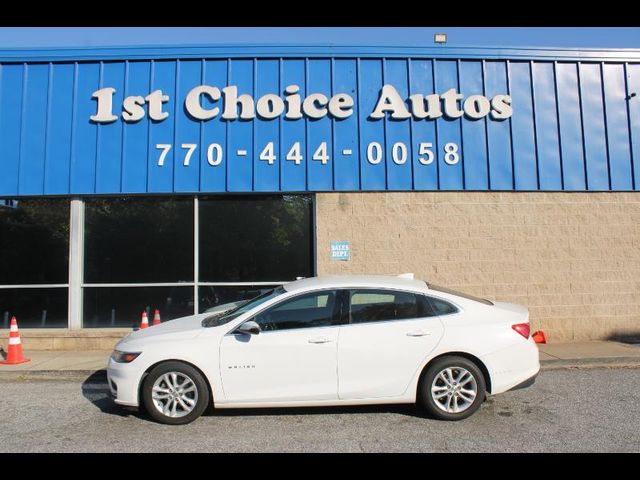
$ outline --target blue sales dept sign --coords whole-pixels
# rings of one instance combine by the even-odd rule
[[[331,241],[331,260],[336,261],[346,261],[350,260],[350,241]]]
[[[640,95],[640,64],[635,60],[590,62],[507,59],[495,55],[487,61],[476,51],[459,60],[396,55],[392,58],[323,56],[268,58],[219,57],[118,60],[1,62],[0,70],[0,196],[122,194],[151,193],[458,190],[634,190],[640,189]]]

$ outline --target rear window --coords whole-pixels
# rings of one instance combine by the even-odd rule
[[[454,295],[470,300],[482,303],[486,305],[493,305],[493,303],[489,300],[477,297],[464,293],[443,287],[436,285],[431,284],[427,284],[428,288],[432,290],[445,293]]]
[[[452,314],[457,313],[458,309],[453,305],[443,300],[437,299],[433,297],[428,297],[428,298],[435,313],[440,316]]]

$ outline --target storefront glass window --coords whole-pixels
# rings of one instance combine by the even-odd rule
[[[21,328],[47,328],[67,326],[68,296],[69,232],[70,201],[66,199],[37,198],[39,199],[0,199],[0,328],[8,328],[11,316],[15,316]]]
[[[69,236],[69,199],[54,199],[40,198],[38,199],[0,200],[0,285],[33,284],[66,284],[68,280]]]
[[[58,327],[67,328],[68,298],[68,288],[13,288],[11,289],[0,289],[0,328],[8,329],[10,318],[15,315],[20,328],[53,328]]]
[[[175,287],[85,287],[83,297],[83,327],[117,327],[136,328],[140,326],[142,310],[146,310],[151,325],[155,309],[159,310],[162,322],[163,321],[194,314],[193,287]]]
[[[193,197],[166,198],[115,197],[115,198],[86,199],[85,214],[85,283],[145,283],[193,281]]]
[[[199,199],[200,259],[200,282],[274,282],[294,280],[299,276],[313,276],[312,241],[312,197],[308,195],[285,195],[281,196],[244,196],[204,197]]]

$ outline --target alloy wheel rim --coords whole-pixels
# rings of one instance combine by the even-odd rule
[[[474,402],[477,396],[478,391],[477,382],[472,373],[462,367],[451,366],[441,370],[435,377],[431,386],[431,395],[434,402],[440,410],[449,413],[461,413],[468,409]]]
[[[178,418],[183,417],[192,412],[196,405],[198,400],[198,393],[197,388],[193,380],[184,373],[172,371],[164,374],[155,381],[152,388],[152,401],[157,411],[166,416],[173,418]]]

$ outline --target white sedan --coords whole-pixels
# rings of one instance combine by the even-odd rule
[[[142,404],[153,418],[166,424],[184,424],[193,421],[209,407],[222,408],[315,406],[408,403],[416,402],[436,418],[450,421],[466,418],[479,408],[485,397],[532,384],[539,370],[539,352],[530,335],[528,309],[514,304],[496,303],[455,292],[403,276],[343,276],[308,278],[285,284],[249,301],[201,314],[178,319],[131,333],[119,342],[108,364],[108,382],[115,403],[136,408]]]

